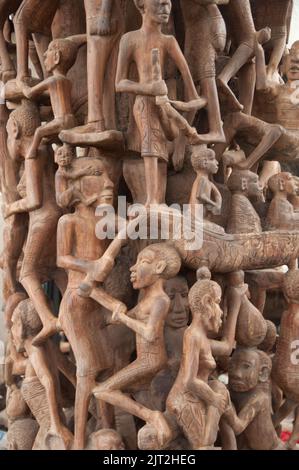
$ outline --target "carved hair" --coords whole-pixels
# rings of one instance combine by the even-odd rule
[[[274,175],[269,179],[268,184],[269,189],[274,193],[276,193],[284,189],[281,185],[281,181],[285,182],[286,181],[290,181],[288,180],[292,179],[292,174],[288,172],[282,172],[275,175]]]
[[[112,429],[101,429],[101,430],[94,432],[89,436],[87,444],[87,449],[94,450],[103,450],[99,448],[95,449],[96,445],[96,442],[99,441],[100,443],[100,448],[101,446],[101,440],[105,441],[107,440],[114,441],[114,442],[119,444],[120,446],[124,448],[124,445],[122,441],[122,437],[120,435],[116,430]]]
[[[242,180],[247,179],[245,180],[250,179],[249,180],[256,176],[257,175],[249,170],[233,170],[233,171],[230,176],[227,183],[228,189],[233,192],[242,190]]]
[[[34,135],[36,128],[41,125],[41,121],[38,109],[36,105],[32,102],[28,100],[23,100],[21,105],[15,110],[11,112],[9,120],[10,119],[14,120],[18,125],[19,137],[30,137]]]
[[[37,434],[39,429],[39,424],[34,420],[29,418],[25,419],[18,420],[11,424],[8,431],[7,438],[8,446],[10,450],[32,450],[33,445]]]
[[[22,333],[23,339],[36,336],[42,328],[42,323],[30,299],[25,300],[21,301],[15,310],[13,316],[13,321],[16,316],[20,317],[23,326]]]
[[[283,288],[284,292],[284,293],[289,300],[296,303],[299,303],[299,270],[291,270],[285,275]]]
[[[200,280],[195,283],[192,287],[189,292],[189,305],[192,312],[201,310],[205,307],[204,300],[205,296],[215,297],[221,290],[220,286],[214,281],[207,279],[203,279],[205,280]]]
[[[205,145],[198,145],[196,146],[192,146],[191,155],[191,164],[195,171],[200,169],[204,169],[205,168],[206,160],[212,158],[210,157],[215,157],[215,152],[211,149],[210,149]]]
[[[181,266],[181,259],[175,248],[171,246],[166,243],[161,243],[157,244],[153,244],[143,249],[144,252],[148,250],[154,252],[157,256],[159,260],[165,261],[166,266],[161,276],[164,279],[170,279],[174,277],[179,273]]]
[[[51,49],[55,51],[60,53],[60,59],[59,64],[65,73],[69,72],[68,71],[75,63],[78,51],[78,44],[68,39],[60,38],[61,39],[56,39],[51,42],[48,49]]]

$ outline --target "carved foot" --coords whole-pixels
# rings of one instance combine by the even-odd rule
[[[39,334],[38,334],[31,343],[35,346],[39,346],[43,344],[47,339],[60,331],[60,326],[59,321],[55,318],[52,319],[54,320],[49,321],[42,329]]]
[[[46,447],[50,450],[70,450],[72,447],[74,438],[72,434],[66,427],[62,426],[61,427],[61,428],[57,430],[52,430],[50,429],[47,435],[46,440]]]
[[[153,411],[151,415],[151,418],[148,422],[156,429],[157,433],[158,440],[160,448],[162,449],[166,447],[172,439],[172,433],[171,429],[162,413],[158,411]]]
[[[192,140],[192,144],[194,145],[201,144],[224,143],[227,141],[223,132],[215,133],[217,132],[210,132],[212,133],[202,134],[197,134]]]
[[[78,128],[72,128],[74,129],[66,130],[62,131],[59,135],[60,140],[71,145],[76,145],[84,147],[97,147],[102,148],[106,150],[113,150],[124,151],[124,138],[122,132],[114,130],[96,131],[93,130],[89,132],[81,132],[82,128],[77,132]]]
[[[219,77],[218,77],[216,81],[219,89],[219,92],[223,94],[228,100],[229,104],[232,108],[232,110],[241,111],[242,111],[244,107],[243,106],[236,97],[235,95],[229,86]]]

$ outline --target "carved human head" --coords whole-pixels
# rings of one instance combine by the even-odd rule
[[[187,280],[181,276],[177,276],[173,278],[166,281],[165,286],[165,290],[167,294],[171,301],[170,307],[166,321],[167,326],[174,329],[186,327],[188,323],[189,317],[188,287]]]
[[[41,121],[39,113],[38,108],[34,103],[28,100],[23,100],[20,106],[19,106],[13,111],[11,113],[7,122],[7,132],[8,136],[7,143],[9,153],[12,159],[17,159],[23,156],[21,149],[21,144],[24,139],[32,138],[34,134],[37,127],[41,126]]]
[[[55,161],[58,165],[62,167],[66,167],[70,165],[74,159],[75,157],[75,148],[72,146],[68,144],[64,144],[61,146],[56,148],[55,152],[54,153]]]
[[[94,432],[89,436],[87,444],[87,450],[99,450],[114,451],[118,451],[125,450],[125,447],[121,437],[117,431],[113,429],[101,429],[100,431]]]
[[[35,439],[38,432],[39,426],[34,419],[27,418],[25,419],[20,419],[11,424],[8,431],[7,436],[7,450],[32,450]]]
[[[236,392],[246,392],[252,390],[260,383],[267,383],[269,382],[272,366],[272,362],[269,356],[264,352],[254,348],[244,348],[240,347],[234,352],[230,361],[228,374],[229,378],[229,388]]]
[[[134,289],[141,289],[149,286],[155,283],[159,279],[167,280],[176,276],[180,270],[181,266],[181,259],[174,247],[166,243],[162,243],[160,244],[153,244],[143,249],[139,254],[135,265],[131,267],[131,279]]]
[[[44,55],[44,62],[47,72],[51,72],[59,67],[62,73],[67,73],[69,69],[73,66],[76,60],[78,49],[78,44],[68,39],[61,38],[59,39],[55,39],[50,43],[48,48]]]
[[[84,157],[80,158],[74,158],[73,165],[74,170],[81,172],[82,176],[75,181],[76,187],[79,181],[81,194],[87,199],[94,199],[93,206],[96,207],[102,204],[107,205],[112,205],[114,200],[114,184],[111,179],[110,175],[109,168],[104,159],[93,157]]]
[[[168,23],[172,7],[171,0],[134,0],[135,5],[143,16],[150,20],[154,23],[161,24],[166,24]]]
[[[18,352],[24,352],[24,341],[34,337],[40,332],[42,328],[42,324],[40,319],[30,299],[22,300],[15,309],[12,318],[12,326],[11,330],[14,343]]]
[[[198,280],[192,287],[189,292],[189,305],[193,318],[199,318],[207,331],[211,333],[218,333],[222,324],[222,317],[223,313],[220,307],[222,292],[220,286],[214,281],[207,279]]]
[[[289,196],[292,196],[297,195],[298,191],[298,185],[295,179],[291,173],[287,172],[281,172],[269,178],[268,185],[269,189],[272,191],[274,195],[280,193],[284,193]]]
[[[37,433],[38,433],[39,427],[38,423],[35,420],[28,418],[24,419],[20,419],[12,423],[9,427],[7,438],[7,450],[32,450]]]
[[[195,146],[192,146],[191,155],[191,161],[194,171],[197,172],[201,170],[205,170],[209,174],[217,174],[219,167],[218,162],[216,158],[214,150],[210,149],[205,145],[199,145]]]
[[[259,178],[257,174],[252,172],[249,170],[233,170],[229,178],[227,183],[229,190],[233,193],[242,193],[248,197],[260,197],[262,194],[262,187],[259,181]]]
[[[299,41],[296,41],[292,46],[289,53],[285,58],[285,68],[287,77],[289,81],[295,81],[299,80]]]
[[[283,286],[283,291],[286,298],[288,302],[296,304],[299,304],[299,270],[290,270],[285,274]]]

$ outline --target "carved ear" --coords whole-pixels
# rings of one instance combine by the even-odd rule
[[[162,260],[158,262],[156,266],[156,273],[158,274],[162,274],[164,271],[166,267],[166,262],[163,260]]]
[[[244,190],[248,189],[248,183],[247,178],[242,178],[241,181],[241,188],[243,192]]]
[[[10,128],[9,132],[11,132],[13,137],[16,139],[18,139],[20,136],[21,131],[20,127],[18,123],[15,119],[11,119]]]
[[[279,189],[280,191],[284,191],[285,189],[285,183],[283,179],[281,177],[279,180]]]
[[[55,51],[54,60],[54,62],[57,66],[60,62],[61,58],[61,52],[59,51]]]
[[[265,365],[263,366],[262,366],[260,371],[259,374],[259,381],[263,383],[267,382],[269,380],[270,376],[270,368]]]

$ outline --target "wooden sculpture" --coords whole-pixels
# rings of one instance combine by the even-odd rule
[[[299,190],[298,163],[299,133],[299,41],[287,48],[294,2],[285,0],[0,0],[0,187],[4,225],[0,259],[4,321],[7,330],[4,363],[6,393],[0,393],[0,424],[8,428],[7,448],[13,450],[168,450],[261,450],[294,449],[299,436],[298,326]],[[283,445],[279,433],[283,420],[294,413],[289,441]]]
[[[141,251],[135,264],[131,269],[131,278],[134,289],[143,289],[143,298],[134,309],[126,313],[126,307],[121,305],[114,310],[112,320],[121,322],[136,332],[136,339],[137,357],[135,361],[103,383],[96,386],[93,391],[97,398],[119,407],[145,421],[155,427],[159,437],[159,442],[167,441],[170,432],[168,424],[161,412],[148,409],[141,405],[124,393],[138,387],[143,383],[150,381],[167,363],[167,356],[164,341],[164,324],[169,309],[170,301],[163,288],[164,279],[169,279],[177,275],[181,265],[180,258],[171,246],[155,244]]]
[[[272,365],[270,357],[265,353],[256,349],[244,348],[238,348],[234,353],[230,361],[229,368],[229,387],[231,394],[232,400],[236,408],[238,416],[231,409],[227,414],[226,419],[231,423],[234,430],[239,437],[238,449],[265,450],[283,450],[283,445],[278,437],[272,421],[272,400],[270,382],[270,377]],[[263,431],[261,435],[256,433],[256,429],[262,427]]]
[[[209,380],[212,372],[216,367],[214,356],[229,356],[233,347],[237,320],[240,307],[241,297],[244,286],[235,286],[230,309],[221,341],[208,339],[208,333],[217,334],[221,326],[221,321],[222,312],[219,305],[221,301],[221,289],[219,285],[209,279],[203,279],[198,281],[191,289],[189,295],[189,302],[192,315],[192,322],[184,336],[182,363],[175,383],[167,399],[167,408],[175,415],[179,425],[194,450],[209,447],[213,447],[216,440],[220,418],[229,406],[229,397],[225,386],[218,381]],[[207,272],[203,271],[204,278]]]

